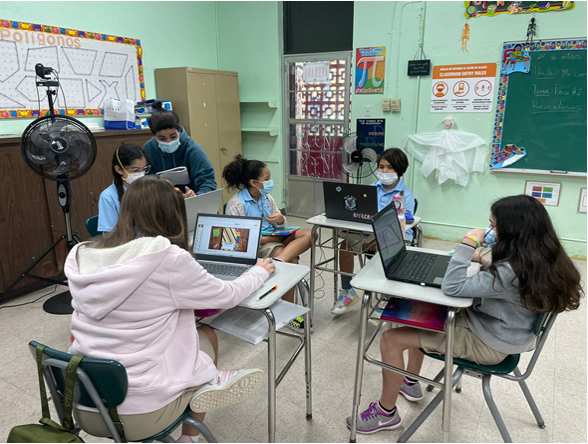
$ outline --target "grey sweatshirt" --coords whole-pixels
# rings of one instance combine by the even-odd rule
[[[466,310],[468,327],[478,338],[488,346],[497,351],[508,354],[514,354],[528,351],[534,348],[536,337],[532,331],[538,318],[538,314],[532,312],[522,306],[514,272],[509,263],[502,263],[496,266],[501,282],[488,271],[483,271],[468,278],[466,274],[475,250],[467,246],[458,245],[450,262],[442,284],[442,291],[447,295],[453,297],[474,297],[473,305]]]

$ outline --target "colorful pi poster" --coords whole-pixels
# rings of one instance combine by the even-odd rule
[[[447,65],[434,67],[431,94],[431,104],[430,111],[435,113],[460,112],[492,112],[492,106],[496,72],[496,63],[489,63],[485,64]]]
[[[385,70],[386,47],[369,47],[365,48],[357,48],[355,59],[356,68],[355,77],[355,94],[383,94],[384,90]]]
[[[569,10],[573,9],[575,5],[575,1],[498,1],[494,2],[484,1],[465,1],[465,17],[470,18],[484,16],[492,16],[504,13],[509,14],[515,14],[537,12],[543,12]]]

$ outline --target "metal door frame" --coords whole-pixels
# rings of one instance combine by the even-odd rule
[[[290,151],[289,147],[290,127],[291,124],[326,124],[330,125],[337,124],[344,126],[349,132],[350,128],[350,102],[352,91],[352,62],[353,50],[343,51],[290,55],[284,55],[282,62],[282,86],[283,120],[282,125],[284,137],[282,142],[285,159],[283,172],[285,180],[284,193],[284,200],[287,212],[290,210],[289,203],[290,198],[288,190],[289,181],[291,177],[290,172]],[[320,119],[298,119],[290,118],[290,90],[288,89],[289,83],[289,64],[297,62],[308,62],[331,61],[333,60],[346,60],[346,79],[348,95],[349,100],[345,100],[344,105],[344,120]],[[316,182],[330,179],[315,178],[309,177],[292,176],[304,180]]]

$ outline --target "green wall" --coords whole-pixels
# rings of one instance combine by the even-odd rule
[[[156,92],[153,69],[166,67],[187,66],[214,69],[218,68],[215,6],[214,2],[97,2],[87,1],[65,2],[33,2],[1,1],[0,6],[0,19],[12,20],[64,27],[85,31],[92,31],[140,39],[144,50],[144,59],[146,94],[148,98],[153,98]],[[33,119],[1,119],[0,124],[0,134],[20,133]],[[99,122],[102,126],[102,119],[86,117],[83,122]]]
[[[431,76],[420,79],[406,77],[407,61],[413,58],[418,46],[419,26],[419,15],[424,16],[424,48],[433,65],[500,62],[501,46],[504,41],[525,39],[528,22],[534,16],[537,22],[538,39],[587,36],[586,22],[587,6],[585,2],[577,2],[574,11],[527,14],[517,16],[505,15],[465,19],[463,2],[448,1],[444,2],[355,2],[354,47],[387,45],[386,87],[384,96],[353,96],[352,122],[365,116],[365,105],[371,106],[371,117],[386,117],[387,146],[404,148],[409,134],[442,131],[441,120],[447,115],[429,113]],[[420,172],[420,163],[412,159],[406,180],[419,202],[418,215],[422,217],[425,235],[448,239],[459,239],[469,227],[487,225],[489,208],[493,201],[504,196],[523,193],[526,180],[542,180],[562,183],[559,207],[546,207],[570,255],[586,257],[586,214],[577,213],[580,188],[586,187],[586,179],[509,174],[472,173],[468,185],[464,188],[451,181],[438,185],[432,173],[427,180]],[[477,134],[489,144],[493,123],[493,113],[456,113],[451,115],[456,120],[457,129]],[[401,98],[401,113],[382,113],[381,97]],[[471,35],[467,53],[461,52],[461,30],[466,22],[470,25]]]

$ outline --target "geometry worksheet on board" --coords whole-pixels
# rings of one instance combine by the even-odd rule
[[[142,49],[138,40],[68,29],[0,20],[0,106],[0,117],[22,117],[39,115],[39,95],[42,109],[48,108],[45,89],[41,87],[37,93],[35,66],[38,62],[57,71],[62,89],[57,96],[56,108],[63,109],[67,106],[70,114],[81,115],[92,115],[99,114],[106,98],[129,99],[135,102],[144,99],[144,88],[142,62]]]

